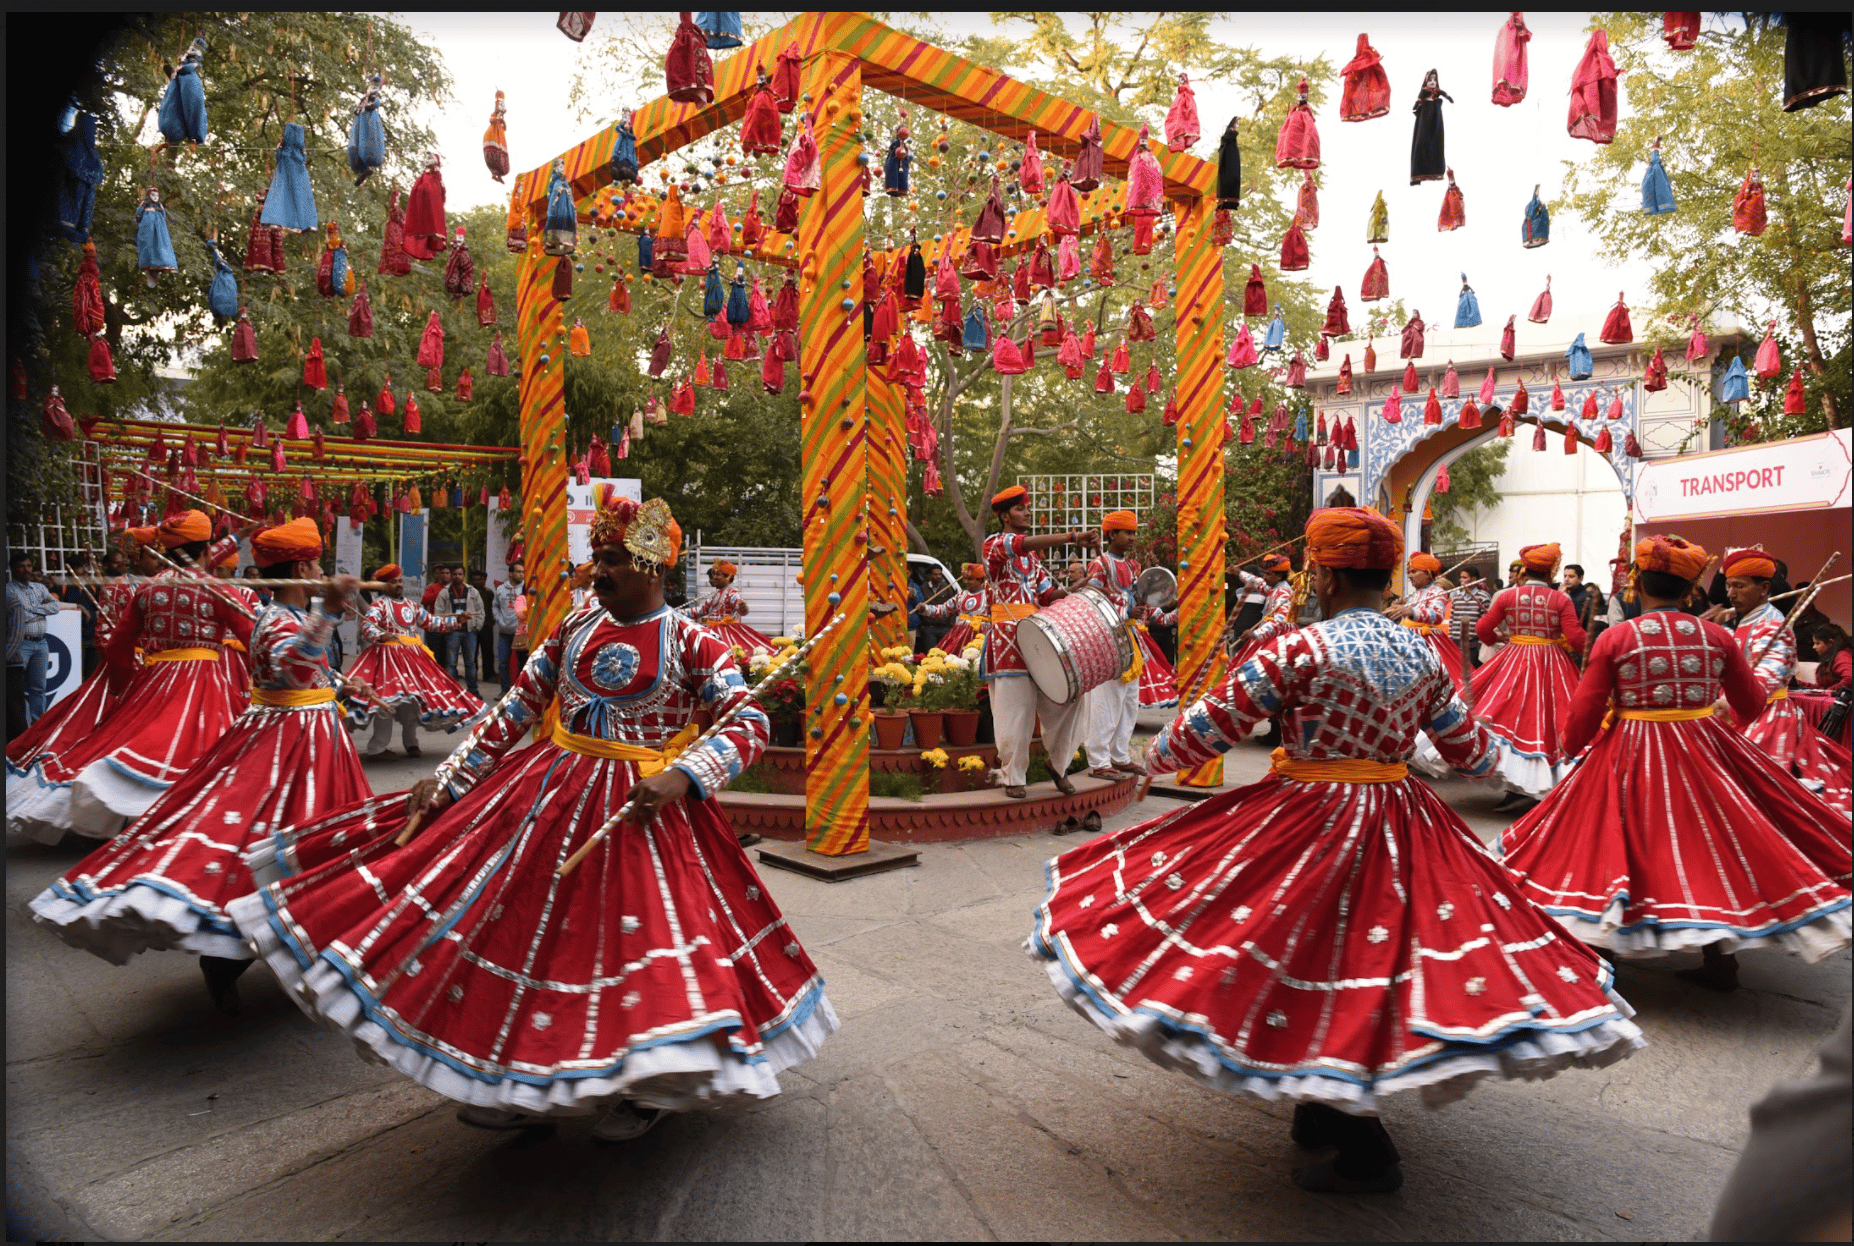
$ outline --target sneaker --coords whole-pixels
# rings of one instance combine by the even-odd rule
[[[667,1114],[664,1110],[640,1106],[628,1100],[620,1100],[605,1111],[591,1131],[593,1139],[603,1142],[625,1142],[641,1137],[659,1124]]]
[[[455,1116],[459,1122],[479,1128],[497,1130],[520,1129],[548,1123],[549,1118],[539,1114],[475,1105],[467,1105],[460,1108]]]

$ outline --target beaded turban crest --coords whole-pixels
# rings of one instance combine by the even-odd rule
[[[604,483],[594,484],[593,495],[595,517],[590,529],[590,540],[593,547],[619,543],[638,560],[660,568],[675,562],[680,551],[681,531],[666,502],[659,498],[641,503],[617,496],[615,487]]]

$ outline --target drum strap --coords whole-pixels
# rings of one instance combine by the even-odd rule
[[[1038,607],[1030,603],[994,603],[991,607],[991,619],[992,623],[1019,621],[1029,617],[1037,612]]]

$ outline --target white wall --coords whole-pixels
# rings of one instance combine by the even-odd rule
[[[1616,475],[1601,455],[1582,447],[1574,456],[1562,453],[1562,432],[1548,431],[1546,451],[1533,452],[1530,427],[1521,424],[1512,442],[1505,469],[1496,486],[1504,497],[1499,505],[1486,511],[1456,516],[1469,531],[1469,541],[1499,543],[1501,574],[1522,545],[1555,541],[1563,546],[1565,562],[1584,565],[1588,576],[1607,589],[1609,561],[1617,555],[1619,534],[1628,526],[1628,510]]]

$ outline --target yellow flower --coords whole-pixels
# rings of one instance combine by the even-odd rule
[[[919,755],[926,762],[936,768],[943,768],[948,764],[949,758],[947,753],[943,749],[938,748],[923,752]]]
[[[781,647],[787,647],[795,645],[796,641],[790,637],[781,635],[773,638],[773,643]]]
[[[961,770],[970,771],[977,771],[985,768],[985,762],[982,756],[975,754],[969,754],[959,759],[958,765]]]

